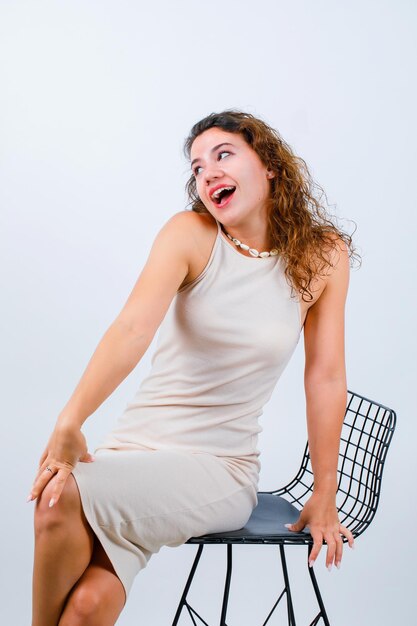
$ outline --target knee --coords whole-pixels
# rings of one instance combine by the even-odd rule
[[[69,601],[69,605],[71,616],[71,626],[80,626],[89,625],[97,622],[97,617],[99,613],[102,599],[98,590],[89,585],[81,585],[72,592]]]
[[[38,498],[36,503],[34,524],[36,533],[57,529],[68,523],[70,519],[70,513],[80,506],[80,501],[77,487],[75,484],[75,480],[71,474],[67,480],[58,502],[53,507],[49,508],[49,503],[54,491],[54,478],[51,479]]]

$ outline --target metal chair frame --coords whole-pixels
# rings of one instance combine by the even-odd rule
[[[209,625],[188,602],[188,594],[205,545],[210,544],[227,544],[227,567],[220,622],[220,626],[227,626],[226,621],[232,571],[232,544],[278,544],[283,574],[284,587],[262,625],[266,625],[281,600],[286,596],[288,626],[296,626],[284,545],[306,545],[308,549],[307,566],[319,609],[309,626],[316,626],[322,619],[325,626],[330,626],[313,567],[308,567],[308,559],[314,542],[307,529],[299,533],[288,531],[282,524],[293,520],[288,518],[289,507],[297,519],[299,512],[313,491],[314,480],[309,451],[307,443],[299,470],[293,480],[283,487],[274,491],[258,492],[258,504],[244,528],[236,531],[209,534],[199,537],[192,537],[186,543],[199,545],[172,626],[176,626],[185,607],[194,626]],[[393,410],[348,390],[348,398],[342,431],[339,451],[337,505],[340,522],[349,529],[356,538],[366,530],[374,518],[380,498],[382,476],[387,453],[396,425],[396,415]],[[275,526],[272,530],[257,532],[255,520],[262,520],[263,512],[269,509],[269,518],[274,505],[286,506],[284,519],[272,520]]]

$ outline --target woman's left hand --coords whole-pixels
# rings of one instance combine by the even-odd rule
[[[309,559],[309,565],[312,567],[319,554],[324,540],[327,545],[326,566],[329,571],[331,570],[333,563],[339,568],[342,560],[343,547],[342,536],[346,537],[351,548],[354,548],[354,539],[352,533],[345,527],[340,524],[335,503],[335,499],[334,495],[324,495],[312,492],[313,494],[306,503],[296,523],[285,525],[288,529],[295,532],[299,532],[303,530],[305,526],[308,526],[314,543]]]

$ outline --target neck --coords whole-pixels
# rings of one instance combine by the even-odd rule
[[[223,225],[221,225],[223,231],[227,236],[228,238],[232,240],[235,245],[243,250],[250,256],[255,257],[259,257],[263,258],[271,256],[275,256],[278,254],[278,250],[275,247],[271,249],[267,246],[263,246],[255,247],[254,243],[249,244],[248,240],[243,242],[239,237],[233,235],[225,229]]]
[[[224,233],[229,235],[233,238],[235,238],[242,243],[247,245],[251,248],[254,248],[260,251],[269,250],[271,249],[273,244],[270,240],[266,230],[266,228],[262,234],[261,232],[249,234],[247,230],[239,229],[235,227],[226,227],[221,223],[221,227]]]

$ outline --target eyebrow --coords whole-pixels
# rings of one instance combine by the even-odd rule
[[[236,147],[231,143],[227,142],[223,142],[215,146],[211,149],[211,153],[213,153],[219,148],[226,145],[229,146]],[[196,162],[202,160],[199,158],[195,158],[191,163],[191,169]]]

